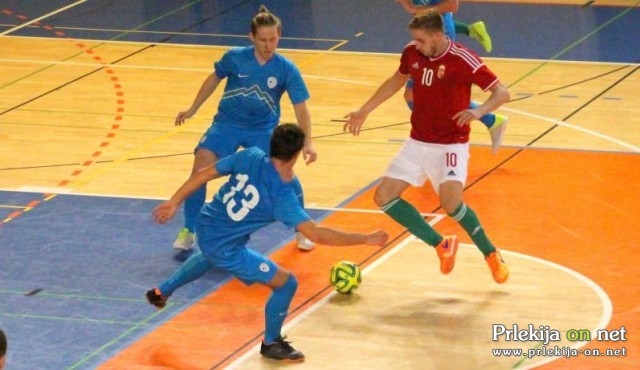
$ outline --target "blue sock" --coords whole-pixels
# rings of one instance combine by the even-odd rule
[[[301,205],[303,209],[304,207],[304,195],[302,187],[298,177],[296,176],[291,183],[291,184],[294,189],[296,195],[297,195]]]
[[[206,185],[200,188],[193,193],[185,200],[184,205],[184,211],[185,223],[184,227],[188,229],[192,234],[195,230],[196,219],[201,209],[204,204],[206,196]]]
[[[290,274],[286,282],[281,288],[274,289],[265,307],[265,322],[266,322],[264,342],[268,344],[274,342],[281,334],[281,330],[293,297],[297,289],[298,283],[294,275]]]
[[[188,259],[164,282],[159,287],[160,291],[162,292],[163,296],[167,297],[171,296],[176,289],[197,279],[206,273],[212,266],[208,259],[200,252],[196,252]]]
[[[480,120],[487,128],[491,128],[494,124],[496,120],[496,116],[492,113],[488,113],[480,118]],[[477,108],[479,105],[478,103],[471,101],[470,106],[471,109]]]

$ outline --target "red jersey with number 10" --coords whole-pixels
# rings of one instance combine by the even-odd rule
[[[424,142],[441,144],[464,143],[468,142],[470,129],[469,125],[458,127],[452,116],[459,112],[469,108],[472,84],[476,85],[484,91],[488,90],[498,82],[498,78],[482,61],[475,53],[452,41],[446,51],[439,56],[432,58],[426,56],[416,49],[415,43],[411,42],[405,48],[401,57],[399,72],[404,75],[410,74],[413,84],[414,106],[411,117],[411,138]]]

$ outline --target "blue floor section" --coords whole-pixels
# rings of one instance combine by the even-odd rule
[[[181,225],[181,219],[164,226],[152,224],[150,213],[158,201],[135,199],[60,195],[0,227],[0,325],[10,337],[9,369],[36,369],[93,368],[227,280],[227,274],[213,272],[175,293],[172,306],[159,313],[144,302],[143,293],[170,275],[180,263],[170,245]],[[44,19],[43,23],[63,32],[68,38],[141,42],[140,52],[150,43],[237,46],[248,45],[249,21],[262,3],[285,21],[280,48],[327,50],[346,40],[336,51],[400,53],[410,36],[405,27],[411,17],[393,0],[163,0],[150,1],[92,0]],[[456,19],[470,23],[483,19],[493,38],[494,51],[488,55],[475,41],[461,35],[457,39],[483,56],[508,58],[573,60],[636,63],[640,62],[640,8],[633,7],[542,5],[522,2],[494,4],[462,2]],[[5,0],[0,5],[0,32],[8,31],[21,24],[76,2],[72,0],[27,1]],[[292,233],[279,224],[256,234],[251,243],[252,248],[268,253],[291,239]],[[0,192],[0,205],[23,206],[33,200],[42,200],[42,193]],[[11,32],[9,36],[55,37],[52,31],[34,25]],[[2,220],[17,209],[0,208]],[[323,217],[323,212],[313,211],[313,217]]]
[[[410,38],[406,26],[411,16],[391,0],[315,0],[311,1],[291,0],[251,1],[247,0],[205,1],[168,0],[160,1],[98,1],[91,1],[45,19],[45,23],[63,30],[68,37],[84,39],[233,46],[249,45],[247,35],[251,18],[262,3],[284,20],[282,48],[326,50],[338,44],[338,40],[350,41],[336,50],[371,52],[400,53]],[[523,2],[505,3],[471,3],[461,2],[460,9],[455,15],[456,19],[468,23],[483,20],[492,36],[494,51],[488,55],[477,42],[463,35],[457,39],[483,56],[534,59],[548,59],[640,63],[640,7],[628,7],[528,4]],[[27,2],[19,0],[4,0],[2,7],[33,18],[74,2],[68,1]],[[23,36],[53,37],[53,33],[34,26],[18,30],[10,35]],[[0,13],[0,32],[21,23],[14,15]]]
[[[171,243],[182,223],[177,219],[166,225],[153,224],[150,212],[160,201],[104,197],[59,195],[51,200],[42,203],[29,212],[0,227],[3,254],[0,263],[0,325],[11,339],[11,369],[62,369],[77,365],[81,368],[91,368],[109,358],[160,323],[217,288],[230,278],[228,274],[214,271],[177,291],[172,298],[173,305],[159,313],[145,302],[143,293],[169,276],[179,265]],[[281,224],[275,224],[256,233],[249,244],[251,248],[268,254],[292,239],[293,233]],[[0,192],[0,204],[25,204],[34,199],[43,199],[42,194],[30,193]],[[309,210],[314,219],[322,217],[325,212]]]

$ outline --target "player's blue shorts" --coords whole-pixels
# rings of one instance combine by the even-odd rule
[[[253,146],[260,148],[269,155],[270,149],[270,141],[272,134],[274,128],[264,129],[247,128],[214,122],[202,137],[195,150],[204,148],[216,154],[219,159],[230,155],[234,153],[241,147],[247,148]]]
[[[231,273],[246,285],[251,285],[256,282],[266,284],[272,280],[278,268],[276,264],[265,256],[246,247],[250,237],[246,236],[230,241],[223,241],[216,238],[216,227],[203,224],[198,222],[196,225],[196,232],[198,236],[198,243],[202,253],[214,267]]]

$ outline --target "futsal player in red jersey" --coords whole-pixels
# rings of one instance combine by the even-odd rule
[[[357,136],[369,113],[400,90],[409,78],[413,78],[415,104],[411,116],[411,133],[401,150],[390,163],[374,196],[374,201],[388,215],[408,229],[411,233],[436,249],[440,262],[440,271],[447,275],[454,267],[458,244],[457,236],[442,236],[426,222],[414,206],[402,199],[401,195],[409,185],[422,186],[428,178],[439,197],[442,208],[460,224],[483,254],[497,283],[504,283],[510,273],[499,252],[487,237],[475,212],[463,202],[463,191],[467,176],[470,123],[497,108],[509,100],[509,92],[496,76],[474,52],[452,41],[445,35],[442,16],[437,11],[429,11],[415,15],[409,25],[413,41],[406,46],[403,52],[398,70],[382,84],[368,101],[358,110],[347,114],[344,129]],[[473,109],[469,109],[471,88],[474,84],[491,94],[485,102]]]

